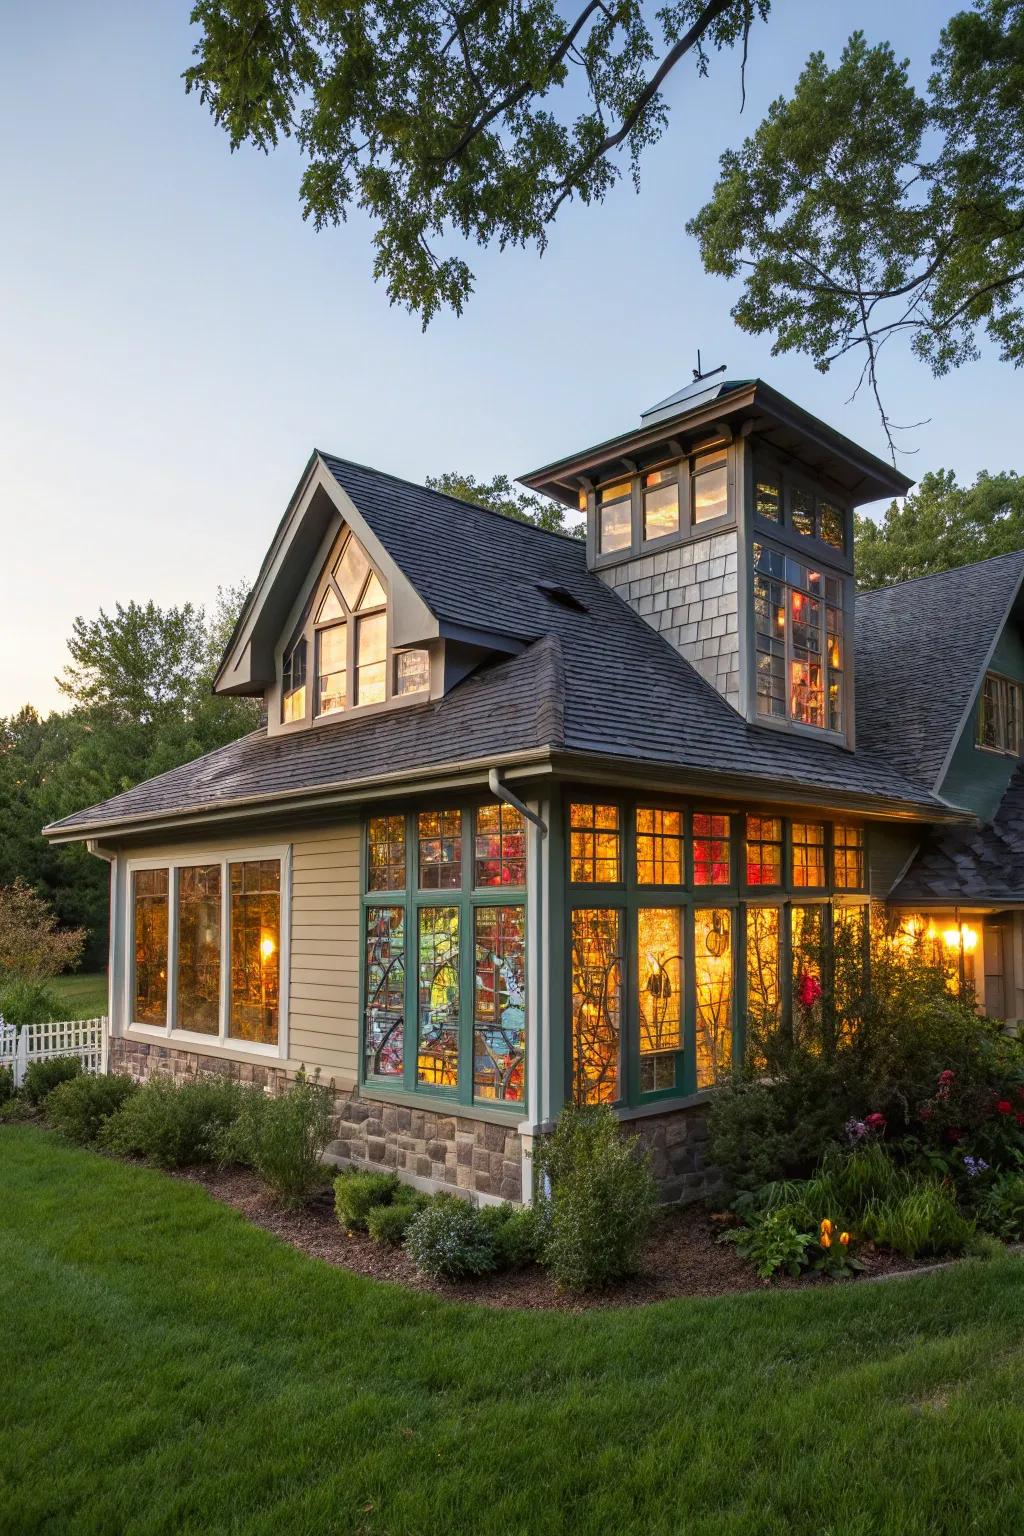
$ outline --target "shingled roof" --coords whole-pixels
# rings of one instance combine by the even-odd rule
[[[964,827],[950,828],[930,835],[902,881],[893,892],[891,899],[900,903],[985,904],[1024,901],[1024,764],[1017,767],[993,821],[979,828]]]
[[[58,837],[115,830],[120,825],[370,784],[383,784],[430,769],[547,751],[742,782],[766,798],[834,797],[836,802],[947,818],[951,809],[878,752],[838,746],[749,724],[659,635],[587,568],[584,541],[548,532],[325,453],[322,459],[407,579],[438,618],[522,641],[522,653],[483,668],[440,700],[362,717],[343,718],[304,732],[270,736],[262,730],[47,828]],[[565,590],[578,607],[552,599],[552,585]]]
[[[1024,550],[856,596],[856,723],[858,747],[885,758],[894,768],[928,791],[939,793],[949,759],[977,690],[984,668],[1019,591],[1024,573]]]

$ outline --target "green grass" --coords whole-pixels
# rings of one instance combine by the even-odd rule
[[[803,1536],[934,1536],[1024,1528],[1024,1263],[1012,1256],[906,1281],[572,1314],[490,1312],[380,1285],[304,1257],[212,1201],[199,1187],[68,1147],[33,1127],[0,1127],[0,1532],[242,1532],[384,1536],[661,1536]]]
[[[108,990],[106,972],[91,974],[70,974],[59,977],[48,983],[51,988],[68,1006],[74,1019],[87,1019],[106,1015],[108,1004]]]

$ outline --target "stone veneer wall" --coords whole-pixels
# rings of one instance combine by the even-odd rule
[[[734,707],[740,708],[737,551],[737,532],[730,530],[665,550],[646,554],[597,571],[603,580],[676,648]]]
[[[334,1105],[333,1138],[326,1153],[346,1165],[393,1172],[460,1192],[511,1201],[523,1200],[522,1143],[518,1133],[504,1125],[361,1098],[354,1089],[337,1094]],[[638,1136],[651,1155],[652,1167],[663,1201],[684,1203],[714,1196],[722,1186],[719,1174],[707,1164],[707,1110],[702,1104],[623,1122],[623,1132]],[[223,1077],[278,1094],[287,1084],[289,1073],[279,1066],[247,1063],[166,1045],[115,1037],[110,1040],[109,1068],[113,1072],[126,1072],[142,1082],[157,1074],[181,1083],[199,1076]]]

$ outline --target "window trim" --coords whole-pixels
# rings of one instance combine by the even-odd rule
[[[226,849],[195,850],[162,856],[140,856],[125,860],[124,975],[122,993],[122,1033],[151,1040],[201,1047],[213,1054],[257,1055],[276,1060],[288,1060],[291,943],[292,849],[291,843]],[[227,1034],[230,1020],[230,865],[238,862],[276,861],[280,863],[278,1040],[276,1044],[241,1040]],[[218,1031],[216,1035],[177,1028],[178,904],[180,869],[219,864],[221,871],[221,951]],[[135,911],[132,888],[134,872],[152,869],[168,870],[167,1020],[165,1027],[133,1021],[135,925]]]
[[[974,744],[976,749],[994,756],[1017,760],[1024,754],[1024,683],[993,669],[988,669],[984,674],[977,698]],[[1016,726],[1017,745],[989,745],[980,739],[983,719],[985,687],[991,681],[997,686],[997,722],[1001,728],[1005,726],[1007,718],[1007,697],[1012,689],[1017,694]]]

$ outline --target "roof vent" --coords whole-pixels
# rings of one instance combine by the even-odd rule
[[[585,613],[589,612],[588,607],[562,584],[549,579],[542,579],[536,582],[536,589],[551,601],[563,607],[576,612]]]

